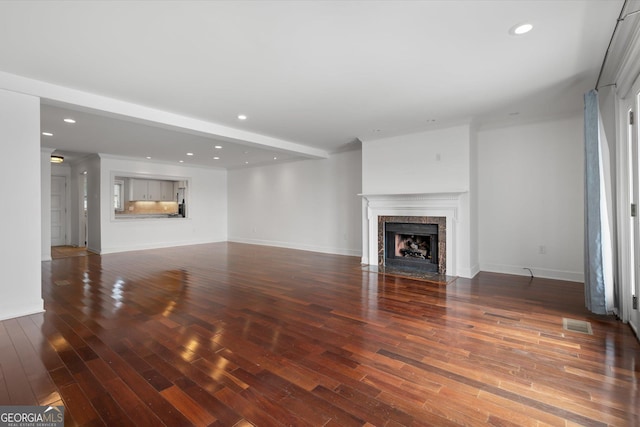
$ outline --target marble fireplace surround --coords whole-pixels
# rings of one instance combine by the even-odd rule
[[[444,217],[446,226],[446,250],[444,255],[447,275],[454,276],[459,276],[456,260],[458,251],[469,246],[469,242],[461,241],[462,236],[457,232],[460,227],[459,216],[461,208],[461,198],[467,192],[451,192],[449,193],[400,194],[361,194],[366,217],[363,222],[363,249],[362,264],[378,266],[379,260],[379,225],[380,217]],[[416,218],[410,221],[425,221]]]

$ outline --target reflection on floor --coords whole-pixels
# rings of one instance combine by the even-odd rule
[[[360,268],[365,271],[387,275],[396,277],[407,278],[433,283],[440,285],[447,285],[454,282],[458,276],[450,276],[439,274],[435,272],[428,272],[416,271],[415,269],[411,269],[400,267],[394,267],[371,265],[364,265]]]
[[[640,345],[630,327],[611,316],[591,315],[584,307],[584,283],[481,272],[472,279],[460,277],[445,286],[361,269],[361,258],[229,242],[206,244],[59,259],[42,263],[42,296],[45,312],[0,321],[0,405],[64,406],[65,425],[74,426],[388,426],[640,426]],[[592,334],[565,329],[565,319],[590,323]]]
[[[88,251],[86,247],[62,246],[52,246],[51,249],[51,253],[52,259],[58,259],[71,257],[86,256],[92,254],[92,253]]]

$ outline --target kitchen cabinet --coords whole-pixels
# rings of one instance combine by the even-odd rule
[[[176,201],[176,196],[177,192],[174,188],[174,181],[160,181],[161,187],[160,200],[165,201]]]
[[[148,180],[132,179],[130,181],[130,196],[131,194],[130,200],[135,201],[143,200],[147,200],[148,190]]]
[[[148,197],[147,200],[157,201],[160,200],[161,194],[161,181],[153,180],[149,180],[148,183],[148,194],[147,192]]]
[[[130,200],[135,201],[156,201],[161,200],[162,186],[161,181],[156,180],[130,179],[130,193],[131,197]]]

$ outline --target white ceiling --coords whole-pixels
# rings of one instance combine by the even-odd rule
[[[158,1],[118,2],[0,1],[0,71],[54,84],[330,152],[347,149],[356,141],[413,132],[473,120],[480,124],[507,123],[575,113],[582,108],[582,93],[593,88],[623,0],[487,1],[447,1]],[[215,140],[209,135],[195,134],[146,125],[44,100],[42,112],[42,128],[55,134],[43,140],[43,146],[79,153],[97,152],[175,162],[179,160],[209,166],[240,167],[248,160],[252,164],[306,157],[304,152],[272,150],[270,146],[224,141],[221,160],[213,161]],[[534,24],[534,30],[524,36],[511,36],[508,29],[524,21]],[[77,125],[66,125],[59,120],[70,113],[76,116]],[[243,122],[236,118],[241,112],[249,117]],[[187,151],[195,152],[188,160],[184,155]]]
[[[143,159],[151,157],[150,161],[175,163],[182,162],[186,165],[195,165],[211,167],[237,168],[289,161],[303,158],[292,153],[229,142],[186,132],[180,132],[162,127],[145,125],[134,121],[115,118],[90,113],[77,109],[64,108],[43,104],[41,108],[41,130],[51,132],[53,137],[41,136],[41,145],[45,147],[56,148],[55,153],[72,162],[92,153],[101,153]],[[64,118],[71,118],[77,122],[69,125],[64,122]]]

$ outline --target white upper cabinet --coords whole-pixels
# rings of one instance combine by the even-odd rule
[[[129,189],[130,201],[177,201],[178,183],[177,181],[132,178],[129,181]]]
[[[149,180],[148,183],[148,191],[147,196],[148,196],[147,200],[157,201],[162,200],[161,198],[162,188],[161,181],[155,180]]]
[[[130,193],[132,201],[158,201],[162,200],[162,181],[156,180],[135,179],[131,179],[130,184]]]
[[[160,181],[161,185],[161,189],[160,200],[165,201],[176,201],[176,193],[178,193],[174,191],[174,182],[172,181]]]
[[[130,196],[131,194],[130,200],[135,201],[148,200],[148,180],[140,179],[130,179]]]

